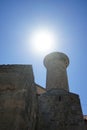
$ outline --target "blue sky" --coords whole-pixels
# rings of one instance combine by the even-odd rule
[[[68,71],[68,77],[70,90],[71,92],[79,94],[81,100],[82,108],[84,114],[87,114],[87,1],[85,0],[0,0],[0,64],[32,64],[35,78],[35,82],[44,87],[45,87],[46,77],[46,70],[43,64],[43,59],[46,54],[42,56],[35,53],[36,52],[31,52],[31,45],[27,39],[28,39],[31,33],[34,28],[43,27],[47,27],[55,32],[58,39],[58,41],[54,44],[56,44],[55,49],[52,51],[59,51],[64,53],[67,54],[70,60],[70,64],[67,71]]]

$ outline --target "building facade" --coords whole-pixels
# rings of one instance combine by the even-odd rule
[[[68,67],[69,63],[69,58],[64,54],[59,52],[55,52],[46,56],[44,60],[44,64],[47,70],[46,81],[46,89],[35,83],[34,79],[33,70],[31,65],[0,65],[0,130],[54,130],[52,129],[59,130],[87,130],[87,125],[86,118],[85,116],[83,120],[83,116],[79,97],[78,95],[73,93],[69,92],[69,88],[67,74],[66,68]]]

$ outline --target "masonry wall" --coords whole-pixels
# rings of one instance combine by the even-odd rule
[[[39,91],[36,90],[36,85],[34,81],[33,71],[32,70],[32,66],[30,65],[0,65],[0,130],[85,130],[85,127],[82,112],[80,103],[79,96],[75,94],[73,94],[65,90],[57,88],[54,88],[43,93],[42,88],[39,89]],[[39,95],[37,97],[37,92],[38,92]]]
[[[83,116],[86,128],[86,130],[87,130],[87,115],[85,115]]]
[[[0,130],[35,130],[36,116],[37,107],[36,90],[34,84],[34,79],[33,75],[32,66],[30,65],[0,65]]]
[[[38,95],[42,94],[46,92],[46,89],[36,84],[35,84],[37,92],[37,96]]]
[[[53,89],[48,91],[46,92],[48,93],[42,94],[43,95],[39,96],[38,101],[39,106],[38,111],[38,117],[37,126],[37,130],[85,130],[85,128],[82,112],[80,104],[80,101],[78,95],[70,93],[66,91],[58,89]]]

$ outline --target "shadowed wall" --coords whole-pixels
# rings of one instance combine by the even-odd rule
[[[36,115],[37,104],[36,95],[36,89],[34,85],[34,79],[33,75],[32,66],[30,65],[0,65],[0,130],[33,130],[35,129]]]

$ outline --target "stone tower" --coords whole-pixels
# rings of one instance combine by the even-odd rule
[[[66,68],[69,64],[69,60],[67,56],[65,54],[57,52],[49,54],[45,57],[44,62],[44,64],[47,69],[47,77],[46,86],[47,90],[49,90],[53,88],[58,88],[63,89],[69,91],[68,82]]]
[[[57,52],[55,52],[46,56],[44,60],[44,64],[47,69],[47,81],[46,85],[47,91],[44,90],[44,93],[40,92],[42,88],[35,84],[34,77],[32,67],[31,65],[0,65],[0,130],[85,130],[85,124],[84,126],[83,116],[80,103],[79,96],[70,92],[69,91],[68,81],[67,76],[66,68],[69,64],[69,60],[67,56],[65,54]],[[38,86],[38,91],[39,93],[37,93],[37,88]]]
[[[67,76],[66,68],[69,64],[69,60],[67,56],[65,54],[57,52],[55,52],[50,54],[49,54],[45,57],[44,62],[44,64],[47,69],[47,75],[46,84],[47,92],[39,96],[38,101],[38,107],[39,105],[38,111],[38,115],[37,130],[85,130],[85,124],[84,126],[83,116],[80,103],[79,96],[70,92],[69,91]]]

